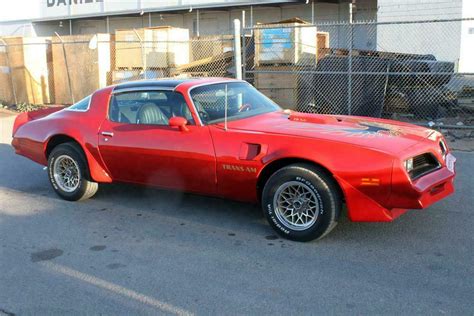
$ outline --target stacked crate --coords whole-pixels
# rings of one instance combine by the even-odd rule
[[[317,59],[318,61],[326,56],[330,54],[330,50],[329,33],[327,32],[319,32],[318,30],[317,35]]]
[[[115,47],[116,55],[116,68],[112,77],[115,78],[126,78],[133,74],[138,74],[137,78],[155,78],[155,76],[167,76],[169,69],[190,63],[189,33],[189,29],[177,28],[164,26],[162,27],[152,27],[137,29],[120,29],[115,31],[116,41]]]
[[[295,109],[297,103],[298,75],[292,67],[284,66],[260,66],[254,76],[255,87],[261,92],[284,108]],[[287,72],[289,73],[282,73]]]
[[[298,95],[301,93],[299,85],[300,78],[296,71],[306,68],[315,66],[317,61],[317,34],[315,26],[303,26],[307,23],[298,19],[289,20],[266,24],[260,24],[254,33],[255,47],[255,55],[254,59],[255,69],[255,86],[265,94],[284,108],[295,109],[298,104]]]
[[[51,98],[50,91],[52,78],[48,70],[51,60],[51,43],[49,38],[37,37],[3,37],[2,39],[6,46],[0,45],[0,80],[1,84],[0,93],[1,101],[9,103],[15,103],[13,89],[15,90],[18,103],[44,104],[51,103]]]
[[[204,35],[206,36],[192,37],[190,41],[190,62],[193,62],[204,59],[217,56],[227,52],[233,51],[233,35]]]
[[[110,72],[114,67],[115,56],[113,48],[114,36],[109,34],[98,34],[94,35],[78,35],[62,36],[62,41],[57,37],[53,38],[52,49],[54,81],[54,101],[58,104],[69,104],[73,102],[73,98],[76,102],[98,89],[111,85]]]

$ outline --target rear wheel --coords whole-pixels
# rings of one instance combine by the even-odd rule
[[[80,148],[75,143],[63,143],[54,148],[48,158],[48,165],[49,179],[52,186],[56,193],[62,198],[69,201],[76,201],[88,199],[94,195],[98,189],[98,185],[96,182],[90,181],[85,157]]]
[[[264,213],[269,223],[278,234],[286,238],[297,241],[307,241],[324,237],[336,226],[342,204],[340,191],[335,180],[322,169],[312,165],[300,163],[287,166],[275,172],[266,183],[262,195],[262,205]]]

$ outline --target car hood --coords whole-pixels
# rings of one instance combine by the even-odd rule
[[[435,131],[430,129],[406,123],[391,120],[339,115],[325,115],[294,112],[286,110],[286,111],[273,112],[233,121],[228,122],[228,128],[232,129],[245,130],[257,132],[323,139],[338,142],[343,142],[396,154],[413,146],[431,136]]]

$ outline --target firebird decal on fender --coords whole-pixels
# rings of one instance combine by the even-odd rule
[[[287,129],[302,129],[311,131],[311,130],[326,134],[330,134],[343,136],[354,137],[379,137],[388,136],[390,137],[403,135],[403,132],[399,129],[391,125],[382,123],[368,122],[358,122],[356,127],[352,127],[329,125],[313,125],[309,127],[293,126],[290,127],[286,126],[281,126],[282,128]]]

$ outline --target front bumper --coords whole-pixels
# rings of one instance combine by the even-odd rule
[[[388,222],[392,221],[404,213],[409,209],[421,209],[426,208],[446,197],[450,195],[454,192],[454,184],[455,172],[454,165],[449,169],[446,165],[412,182],[405,177],[393,177],[391,192],[388,202],[383,205],[379,204],[373,199],[352,186],[343,180],[338,178],[338,181],[341,185],[345,195],[348,211],[348,215],[351,221],[366,222]]]
[[[442,168],[437,171],[427,175],[419,179],[414,185],[414,189],[417,193],[418,197],[415,203],[409,208],[420,209],[426,208],[438,201],[450,195],[454,192],[454,178],[455,174],[446,168]]]
[[[412,182],[407,182],[395,177],[392,186],[392,191],[390,200],[388,204],[390,208],[419,209],[427,208],[434,203],[450,195],[454,192],[455,164],[456,160],[452,154],[448,153],[446,161],[439,169],[427,174]]]

